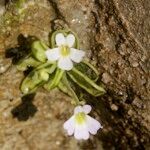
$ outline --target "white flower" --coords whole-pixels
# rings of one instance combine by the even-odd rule
[[[88,115],[86,114],[90,113],[91,109],[91,106],[89,105],[86,105],[82,106],[77,106],[74,110],[74,115],[68,120],[64,123],[64,129],[67,130],[68,135],[73,135],[74,133],[74,137],[79,140],[83,139],[86,140],[89,138],[90,134],[90,133],[94,135],[95,135],[100,128],[102,128],[101,124],[96,120]]]
[[[85,52],[84,51],[73,48],[73,47],[75,43],[75,36],[72,34],[68,34],[67,37],[63,37],[65,36],[61,33],[58,33],[56,36],[56,45],[58,46],[57,48],[49,49],[46,51],[46,55],[48,59],[48,60],[53,61],[58,61],[58,67],[63,70],[71,70],[73,67],[73,62],[77,63],[81,62],[84,56],[85,56]]]

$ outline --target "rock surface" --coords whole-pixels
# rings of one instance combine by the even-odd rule
[[[62,149],[71,150],[94,150],[127,149],[132,150],[137,149],[141,150],[150,148],[149,142],[150,136],[150,90],[149,72],[150,66],[149,62],[150,26],[150,0],[127,0],[123,1],[119,0],[42,0],[29,1],[25,6],[23,14],[18,13],[12,2],[7,3],[6,10],[1,13],[0,24],[0,149],[5,150],[58,150]],[[98,68],[102,82],[105,86],[107,93],[102,97],[96,99],[94,98],[88,102],[92,105],[95,111],[93,115],[102,122],[104,128],[97,136],[93,137],[87,142],[85,141],[79,142],[72,138],[66,136],[62,126],[65,121],[72,113],[73,107],[70,103],[71,99],[56,89],[50,93],[43,89],[39,89],[36,95],[25,99],[21,99],[21,94],[19,88],[20,83],[23,78],[23,73],[18,71],[15,66],[11,64],[11,59],[5,59],[5,49],[17,46],[17,38],[20,33],[24,34],[25,36],[32,35],[36,36],[48,42],[49,32],[62,28],[71,28],[78,36],[80,40],[80,48],[87,50],[88,56],[93,64]],[[0,3],[0,8],[5,8],[4,3]]]

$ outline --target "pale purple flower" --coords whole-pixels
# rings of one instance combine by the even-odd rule
[[[90,134],[91,134],[95,135],[100,128],[102,128],[101,124],[96,120],[88,115],[89,114],[91,110],[91,106],[89,105],[85,105],[83,106],[79,106],[75,107],[74,111],[74,115],[68,120],[64,123],[64,128],[67,132],[69,136],[74,135],[74,136],[77,140],[81,140],[82,139],[87,140],[89,138]]]
[[[58,33],[56,36],[55,40],[57,47],[52,49],[49,49],[46,51],[46,55],[49,61],[58,61],[58,67],[63,70],[71,70],[73,67],[73,62],[78,63],[80,63],[85,55],[85,52],[83,50],[79,50],[74,48],[75,40],[75,36],[73,34],[69,34],[65,37],[62,33]]]

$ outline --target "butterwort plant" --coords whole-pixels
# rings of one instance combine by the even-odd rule
[[[86,51],[80,49],[79,42],[78,38],[76,34],[70,30],[57,30],[51,34],[50,39],[50,44],[47,44],[41,40],[37,40],[33,41],[31,45],[31,49],[28,55],[22,59],[17,63],[17,68],[22,71],[26,70],[30,67],[34,68],[23,80],[21,84],[21,90],[24,95],[30,94],[36,91],[39,87],[43,86],[46,90],[50,91],[55,88],[57,88],[68,95],[72,98],[72,102],[75,106],[74,113],[72,117],[64,123],[64,128],[70,136],[73,135],[76,139],[81,140],[87,140],[90,136],[90,134],[95,135],[98,130],[102,128],[101,124],[93,118],[88,115],[92,109],[90,105],[86,105],[86,100],[84,95],[89,94],[95,97],[100,96],[105,93],[104,88],[98,84],[99,74],[95,67],[90,64],[86,57]]]

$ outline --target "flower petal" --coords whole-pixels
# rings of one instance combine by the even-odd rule
[[[74,137],[78,140],[85,139],[83,140],[87,140],[89,137],[90,136],[86,125],[85,124],[79,125],[76,124],[74,133]]]
[[[82,106],[76,106],[74,110],[74,114],[76,114],[80,112],[83,112],[83,110]]]
[[[58,35],[57,33],[55,39],[56,37],[55,41],[56,39],[56,45],[59,46],[64,45],[66,42],[66,40],[63,34],[62,33],[58,33]]]
[[[87,124],[88,130],[91,134],[95,135],[100,128],[103,128],[99,122],[93,118],[87,115],[86,118],[87,116]]]
[[[84,113],[86,114],[90,113],[91,109],[92,109],[90,105],[84,105],[83,108]]]
[[[67,130],[68,135],[73,135],[75,128],[75,124],[74,117],[73,115],[70,119],[65,122],[63,126],[65,130]]]
[[[73,63],[70,59],[69,57],[63,57],[59,59],[58,63],[58,67],[63,70],[71,70],[73,67]]]
[[[85,52],[83,50],[79,50],[74,48],[71,48],[70,58],[75,62],[77,63],[81,62],[84,56],[85,56]]]
[[[58,60],[60,56],[59,49],[58,48],[54,48],[52,49],[48,49],[45,53],[48,59],[48,60],[53,61]]]
[[[73,47],[73,46],[75,42],[75,36],[73,34],[69,34],[66,38],[66,43],[69,47]]]

